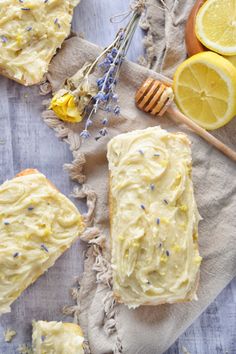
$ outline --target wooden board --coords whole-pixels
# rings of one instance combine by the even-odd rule
[[[25,88],[11,81],[1,77],[0,84],[0,182],[12,177],[22,169],[30,167],[36,168],[46,174],[61,191],[67,195],[71,193],[73,185],[62,168],[63,164],[71,161],[72,157],[67,145],[58,141],[54,134],[42,121],[40,116],[42,109],[41,104],[42,98],[37,87],[31,88]],[[52,268],[33,285],[25,291],[23,295],[12,305],[12,312],[1,317],[0,322],[0,354],[12,354],[17,353],[18,343],[30,343],[31,335],[31,320],[72,320],[62,315],[61,310],[62,306],[72,302],[69,294],[69,290],[73,284],[75,277],[82,272],[83,262],[83,245],[79,241],[61,257]],[[183,346],[192,354],[236,354],[236,282],[235,279],[209,307],[165,354],[178,354],[183,352]],[[109,19],[112,15],[126,11],[130,0],[82,0],[81,4],[76,10],[73,22],[73,29],[79,33],[83,33],[85,38],[102,46],[109,44],[121,24],[111,24]],[[135,61],[143,53],[142,42],[142,35],[141,30],[136,34],[135,40],[129,52],[130,59]],[[17,336],[11,344],[4,343],[3,332],[8,327],[14,328],[17,332]],[[79,203],[79,207],[83,212],[84,206]]]

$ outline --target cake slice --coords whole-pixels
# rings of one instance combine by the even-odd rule
[[[53,265],[56,260],[77,238],[82,232],[84,227],[82,218],[79,212],[72,202],[57,190],[47,179],[44,175],[35,170],[26,170],[11,180],[7,181],[0,186],[0,314],[5,313],[10,311],[10,306],[25,289],[50,267]]]
[[[113,277],[113,291],[117,300],[133,308],[143,305],[154,305],[192,300],[196,295],[201,260],[198,249],[198,223],[200,218],[195,200],[191,175],[191,154],[190,143],[187,137],[181,133],[170,133],[157,126],[143,130],[139,130],[117,136],[108,143],[108,156],[110,176],[110,215]]]
[[[77,0],[2,0],[0,8],[0,73],[5,76],[14,80],[26,86],[36,84],[41,82],[45,73],[47,72],[50,61],[70,33],[72,17],[74,7],[80,2]]]
[[[33,321],[33,332],[32,336],[33,346],[33,353],[36,354],[84,354],[83,344],[84,340],[82,331],[80,327],[76,324],[72,323],[65,323],[53,321],[49,322],[43,321]]]

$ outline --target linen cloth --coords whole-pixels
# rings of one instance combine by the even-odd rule
[[[91,353],[98,354],[122,353],[129,354],[160,354],[167,350],[171,345],[204,310],[236,274],[236,253],[235,249],[236,233],[236,221],[235,217],[236,203],[236,165],[226,157],[184,126],[180,125],[167,114],[162,118],[155,118],[140,111],[135,107],[134,96],[137,89],[148,76],[166,81],[168,78],[146,68],[126,61],[123,65],[118,86],[119,103],[121,108],[121,115],[110,119],[108,136],[95,140],[101,126],[102,114],[98,113],[90,130],[93,136],[81,144],[79,134],[84,126],[84,122],[75,125],[59,121],[51,111],[44,112],[43,116],[46,123],[55,130],[57,136],[69,144],[74,158],[71,164],[64,165],[72,179],[80,183],[81,187],[76,187],[74,193],[78,198],[87,198],[88,212],[85,217],[88,228],[82,238],[90,244],[86,255],[84,273],[80,283],[80,290],[72,292],[78,304],[70,310],[75,313],[75,320],[79,322],[88,340]],[[108,193],[108,166],[106,156],[106,147],[109,140],[115,135],[136,129],[141,129],[158,124],[170,131],[181,131],[186,133],[192,142],[193,172],[194,189],[199,210],[203,218],[200,224],[199,237],[200,252],[203,258],[198,294],[199,300],[183,304],[153,306],[144,306],[130,311],[126,306],[116,304],[112,296],[112,281],[110,263]],[[156,33],[165,33],[159,47],[155,47],[155,41],[159,38],[152,38],[153,50],[149,57],[153,56],[149,66],[170,75],[186,54],[183,39],[183,26],[191,6],[184,1],[175,1],[171,12],[176,24],[170,24],[169,19],[154,19],[154,10],[148,8],[146,24],[149,23],[148,34],[151,35],[156,24]],[[93,60],[99,52],[99,48],[75,36],[65,42],[62,49],[52,61],[47,78],[54,92],[59,89],[66,78],[73,75],[85,62]],[[235,119],[225,127],[220,129],[215,134],[236,150],[236,121]],[[177,32],[172,32],[174,26]]]

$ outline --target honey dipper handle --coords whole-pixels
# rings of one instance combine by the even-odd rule
[[[176,108],[172,105],[168,107],[167,112],[172,115],[174,116],[181,122],[188,126],[200,136],[227,156],[231,159],[236,162],[236,152],[223,143],[208,132],[190,119],[183,114]]]

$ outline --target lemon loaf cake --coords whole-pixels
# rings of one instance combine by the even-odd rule
[[[56,52],[61,46],[66,37],[70,34],[71,24],[74,7],[79,3],[79,0],[2,0],[0,6],[0,73],[24,85],[33,85],[41,82],[45,73],[47,72],[49,63]]]
[[[11,180],[7,181],[0,186],[0,299],[0,314],[5,313],[10,311],[10,306],[23,291],[50,267],[54,264],[55,261],[77,238],[83,230],[83,221],[79,212],[72,202],[57,190],[47,179],[44,175],[35,170],[25,170],[19,175]]]
[[[83,344],[84,340],[82,331],[80,327],[76,324],[72,323],[65,323],[53,321],[49,322],[43,321],[33,321],[33,332],[32,336],[33,346],[33,353],[36,354],[84,354]]]
[[[117,300],[133,308],[142,305],[153,305],[192,300],[196,295],[201,260],[198,249],[198,223],[200,218],[195,200],[191,175],[191,154],[190,143],[187,137],[181,133],[169,133],[158,126],[119,135],[112,139],[108,144],[108,156],[110,176],[110,215],[112,254],[113,284],[114,294]]]

